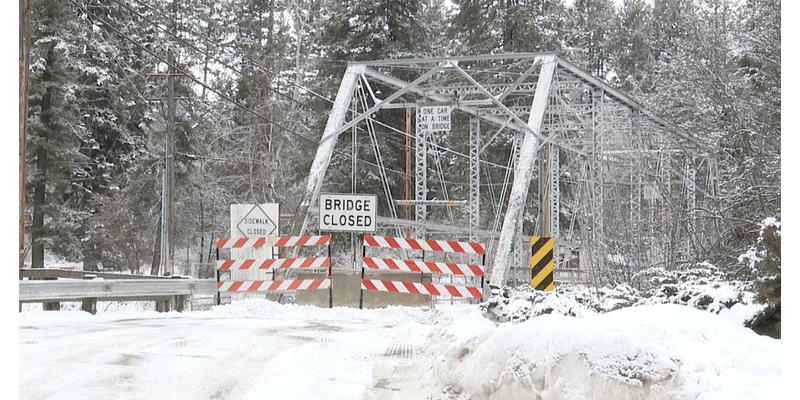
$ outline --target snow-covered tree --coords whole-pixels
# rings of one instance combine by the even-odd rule
[[[755,287],[757,294],[756,300],[765,306],[762,310],[747,322],[747,326],[759,333],[777,338],[781,338],[781,223],[779,219],[773,218],[768,218],[761,222],[760,234],[757,242],[748,252],[740,256],[740,260],[749,263],[756,277],[756,283]]]
[[[45,247],[72,260],[81,256],[80,231],[87,214],[81,203],[84,198],[85,187],[82,182],[89,177],[83,167],[91,160],[79,151],[88,136],[88,131],[75,105],[83,100],[81,93],[85,85],[79,80],[82,70],[80,59],[83,30],[72,10],[63,2],[32,1],[31,6],[32,21],[31,40],[29,99],[29,127],[27,143],[28,161],[34,166],[25,169],[30,172],[27,188],[32,199],[33,217],[31,233],[31,267],[43,268]]]
[[[576,0],[570,10],[568,37],[566,41],[570,47],[582,51],[586,58],[578,63],[589,72],[605,80],[606,74],[613,69],[611,53],[613,48],[612,39],[618,29],[615,8],[612,0]]]
[[[464,55],[503,52],[527,52],[540,51],[544,52],[559,51],[564,48],[569,37],[567,17],[567,11],[562,1],[536,0],[454,0],[455,12],[451,17],[448,35],[453,38],[452,45],[454,53]]]
[[[617,79],[611,82],[624,91],[634,95],[648,91],[652,88],[655,57],[653,53],[654,26],[652,6],[643,0],[626,0],[619,12],[619,29],[612,34],[611,44],[611,51],[613,55],[613,67]]]

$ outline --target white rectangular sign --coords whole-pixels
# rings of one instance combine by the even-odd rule
[[[377,205],[377,195],[351,194],[320,194],[319,207],[319,231],[353,232],[376,232]]]
[[[417,122],[418,130],[431,132],[438,131],[451,131],[451,120],[452,106],[444,105],[438,106],[417,106]]]

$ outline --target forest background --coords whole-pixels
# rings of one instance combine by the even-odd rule
[[[731,275],[746,275],[754,270],[742,255],[764,246],[763,220],[781,220],[781,2],[777,0],[575,0],[568,4],[559,0],[200,0],[161,2],[149,0],[31,0],[31,23],[26,180],[27,266],[45,267],[45,253],[83,263],[84,270],[104,269],[156,274],[160,263],[160,224],[166,112],[166,80],[153,77],[168,72],[169,48],[175,51],[174,71],[187,76],[177,80],[176,141],[176,258],[181,264],[206,263],[214,259],[212,241],[229,233],[229,204],[275,202],[288,215],[295,209],[330,106],[348,61],[517,52],[554,52],[636,98],[656,114],[707,142],[710,155],[719,160],[720,198],[714,209],[701,210],[709,217],[718,219],[721,241],[691,262],[709,261]],[[345,193],[350,186],[349,167],[333,165],[326,184]],[[390,169],[402,171],[402,156],[388,160]],[[379,189],[380,184],[365,178],[358,187]],[[780,281],[780,228],[778,224],[777,267]]]

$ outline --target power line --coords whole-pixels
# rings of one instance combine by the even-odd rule
[[[198,48],[189,42],[155,24],[153,25],[199,53],[208,57],[221,64],[227,68],[244,77],[251,80],[260,86],[307,108],[318,113],[323,114],[324,112],[313,108],[312,106],[305,104],[269,86],[265,85],[261,82],[241,71],[231,66],[217,57],[209,53]],[[332,100],[308,88],[283,78],[280,74],[275,73],[257,62],[245,56],[241,56],[242,60],[257,67],[260,70],[274,77],[280,79],[289,85],[310,93],[317,97],[330,103],[334,103]],[[192,34],[207,44],[213,44],[214,43],[203,34],[199,33],[188,26],[184,24],[180,24],[181,29]],[[133,0],[150,9],[155,13],[167,19],[173,19],[158,10],[140,0]],[[132,9],[127,5],[117,0],[112,0],[145,20],[149,20],[139,12]]]
[[[150,21],[143,15],[129,6],[117,0],[113,1],[139,16],[141,18],[149,22],[170,36],[201,54],[206,56],[212,59],[245,78],[250,80],[259,86],[275,93],[320,114],[325,114],[325,113],[303,103],[263,83],[241,71],[231,66],[217,57],[205,51],[198,48],[186,40],[159,25]],[[248,57],[242,56],[243,60],[256,66],[261,70],[271,75],[276,78],[281,79],[290,85],[313,94],[317,97],[333,104],[332,100],[305,87],[284,79],[281,75],[271,71]],[[182,23],[181,28],[208,43],[209,39]],[[437,144],[431,144],[442,151],[449,152],[457,156],[468,158],[468,155],[441,146]],[[172,18],[140,0],[133,0],[150,9],[155,13],[167,19]],[[379,121],[372,121],[375,123],[399,134],[406,135],[406,133],[392,126]],[[505,168],[505,166],[489,163],[493,166]]]
[[[120,37],[130,42],[143,50],[159,61],[170,67],[174,68],[177,73],[181,73],[187,78],[217,95],[222,99],[227,101],[244,111],[267,123],[271,124],[289,133],[314,144],[318,144],[319,142],[284,126],[277,122],[270,119],[243,105],[226,95],[200,81],[192,75],[165,59],[120,31],[113,26],[106,20],[100,17],[86,7],[79,4],[74,0],[68,0],[74,5],[103,23],[104,27],[111,30]]]
[[[187,78],[217,95],[222,99],[265,122],[316,145],[318,145],[319,141],[308,137],[264,116],[209,86],[157,54],[116,28],[87,7],[79,4],[74,0],[70,0],[73,4],[98,20],[107,28],[120,37],[145,51],[157,60],[173,68]],[[320,114],[325,113],[315,109],[259,81],[236,68],[231,66],[219,58],[201,49],[173,33],[162,25],[152,21],[138,11],[123,3],[118,0],[112,0],[151,25],[202,55],[209,57],[237,74],[252,81],[262,87]],[[290,85],[310,93],[319,98],[332,103],[332,100],[307,88],[290,81],[271,71],[246,57],[242,57],[242,59],[255,65],[262,71],[282,80]],[[431,145],[440,150],[466,159],[467,155],[433,143]],[[403,136],[407,133],[380,121],[373,122]],[[138,3],[152,10],[157,14],[165,18],[170,18],[141,0],[134,0]],[[202,40],[207,42],[210,40],[182,24],[183,29],[193,34]],[[235,162],[239,160],[230,160],[198,155],[191,155],[200,158],[211,159],[219,161]],[[490,166],[506,169],[507,167],[484,160],[482,162]],[[375,163],[359,158],[358,162],[375,167],[379,167]],[[387,171],[400,175],[406,176],[405,171],[399,171],[387,168]],[[337,150],[333,150],[338,154],[348,158],[352,158],[351,154]]]

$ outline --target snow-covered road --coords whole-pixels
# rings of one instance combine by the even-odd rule
[[[451,400],[528,398],[550,400],[635,400],[684,400],[775,399],[781,396],[781,341],[756,334],[739,323],[754,309],[740,305],[719,315],[682,305],[662,304],[631,307],[600,314],[584,309],[575,317],[548,313],[517,324],[496,324],[485,317],[476,305],[437,305],[436,309],[401,307],[373,310],[286,305],[254,298],[203,311],[159,313],[139,310],[105,310],[93,315],[80,311],[24,311],[19,314],[19,399],[232,399]],[[570,310],[577,311],[578,303],[568,303]]]
[[[446,312],[411,308],[361,311],[278,306],[267,302],[244,303],[212,311],[159,314],[151,312],[101,313],[95,316],[77,311],[21,314],[19,337],[20,399],[360,399],[427,398],[434,390],[422,384],[437,353],[444,351],[446,344],[431,342],[433,332],[444,327],[449,318]]]

